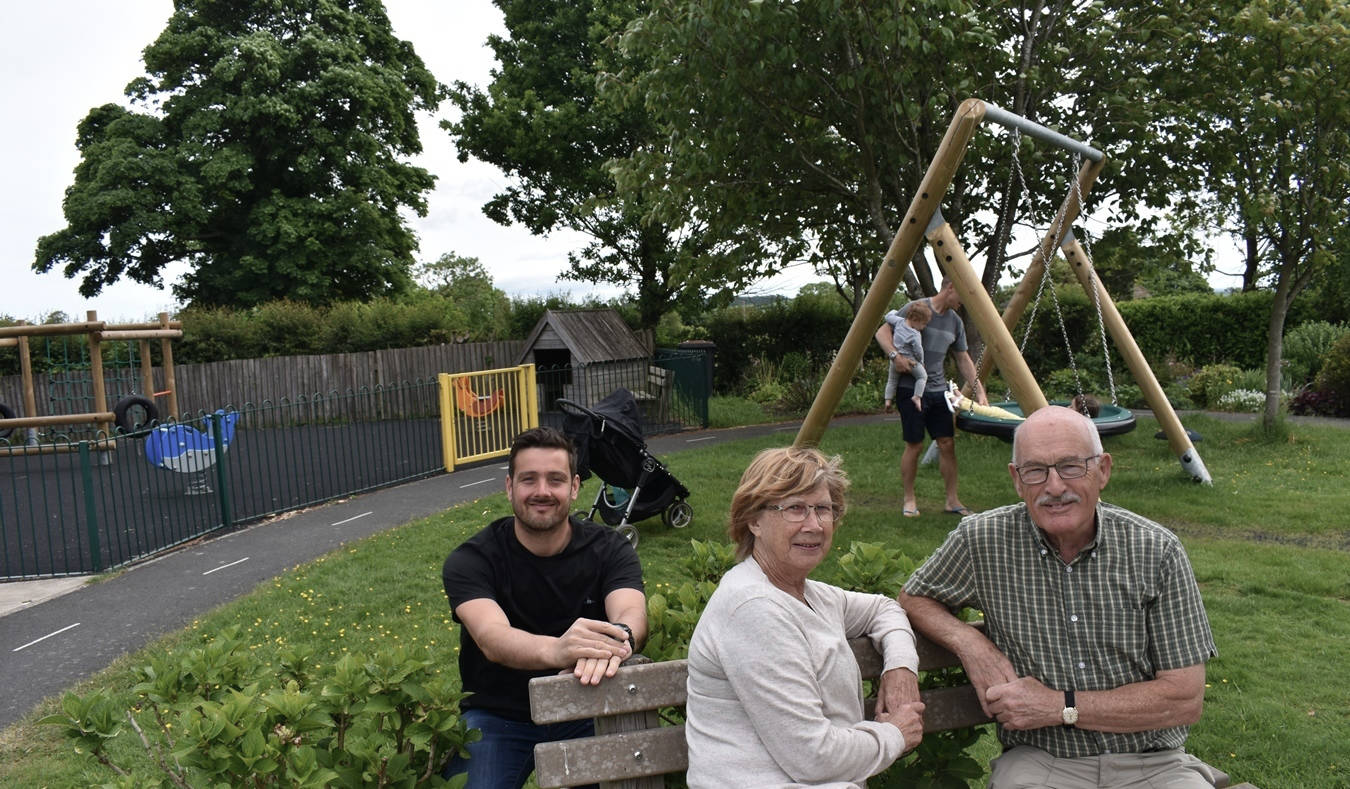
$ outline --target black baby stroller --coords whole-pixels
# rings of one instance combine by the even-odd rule
[[[692,521],[693,509],[685,500],[690,494],[689,490],[670,474],[666,466],[648,452],[642,433],[642,421],[635,398],[628,389],[619,388],[589,409],[565,398],[556,401],[564,414],[563,430],[576,446],[579,476],[585,481],[593,472],[602,482],[587,518],[593,521],[597,514],[636,547],[639,539],[638,529],[632,524],[660,513],[665,525],[682,529]]]

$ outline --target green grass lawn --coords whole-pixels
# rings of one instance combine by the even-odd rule
[[[1292,426],[1287,439],[1272,442],[1256,438],[1249,426],[1193,417],[1186,424],[1206,436],[1197,446],[1215,481],[1212,488],[1191,483],[1147,419],[1130,435],[1107,440],[1116,465],[1104,498],[1152,517],[1182,535],[1195,567],[1221,654],[1209,664],[1205,716],[1193,729],[1188,747],[1201,758],[1265,789],[1350,786],[1350,686],[1341,674],[1350,661],[1350,538],[1343,481],[1350,477],[1350,430]],[[458,637],[440,587],[439,566],[452,547],[493,518],[510,513],[503,495],[494,495],[355,544],[291,571],[192,623],[191,627],[120,661],[81,687],[112,689],[129,697],[132,669],[150,654],[181,648],[233,624],[249,637],[257,660],[273,666],[283,646],[312,645],[320,665],[391,642],[424,652],[454,673]],[[880,542],[921,561],[957,522],[942,511],[941,483],[935,467],[921,468],[918,491],[921,518],[899,518],[899,427],[894,423],[831,429],[822,448],[843,455],[853,483],[849,513],[837,532],[835,552],[842,553],[851,541]],[[640,551],[651,595],[680,585],[690,539],[722,540],[727,507],[736,481],[755,450],[791,441],[792,432],[664,456],[673,473],[693,491],[694,524],[672,531],[655,519],[642,523]],[[0,733],[0,786],[82,786],[111,780],[111,774],[77,755],[53,732],[32,722],[57,708],[50,700],[23,722]],[[964,503],[978,510],[1014,500],[1006,468],[1009,446],[991,438],[964,435],[959,438]],[[827,560],[816,576],[831,581],[835,564]],[[995,749],[987,737],[980,753],[987,759]]]

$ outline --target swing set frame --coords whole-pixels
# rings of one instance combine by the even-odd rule
[[[1070,229],[1082,212],[1082,203],[1105,165],[1106,156],[1099,150],[981,100],[967,98],[956,111],[853,322],[794,441],[795,446],[817,446],[868,344],[919,245],[927,240],[943,273],[949,277],[986,344],[979,373],[982,379],[987,376],[989,362],[995,363],[1025,415],[1049,404],[1010,334],[1036,291],[1045,267],[1059,249],[1082,286],[1099,306],[1102,321],[1163,430],[1170,448],[1186,471],[1199,482],[1211,485],[1213,480],[1124,321],[1095,271],[1087,253]],[[1006,308],[1001,316],[975,271],[950,224],[943,218],[940,205],[980,124],[987,120],[1077,154],[1085,160]]]

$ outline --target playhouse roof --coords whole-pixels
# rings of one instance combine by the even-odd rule
[[[570,352],[574,365],[649,357],[649,351],[627,325],[615,310],[606,308],[602,309],[565,311],[546,310],[527,339],[518,364],[526,360],[531,352],[538,348],[565,348]]]

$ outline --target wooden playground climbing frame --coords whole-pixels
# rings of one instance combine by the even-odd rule
[[[142,390],[147,397],[156,394],[150,357],[150,340],[159,339],[161,349],[165,391],[159,392],[167,398],[166,416],[171,417],[179,413],[173,368],[172,340],[182,337],[182,323],[169,320],[168,313],[160,313],[156,323],[108,324],[98,320],[96,311],[89,311],[84,322],[53,324],[21,324],[0,328],[0,347],[18,347],[23,389],[22,417],[0,420],[0,429],[18,429],[77,424],[93,424],[101,427],[106,436],[92,443],[99,449],[112,449],[116,445],[108,438],[114,431],[115,416],[107,401],[101,347],[102,342],[137,341],[140,346],[140,370]],[[87,336],[93,404],[92,412],[40,416],[38,412],[29,343],[30,338],[37,336],[80,335]],[[68,442],[24,444],[13,440],[6,452],[13,454],[49,453],[75,451],[78,445]]]

